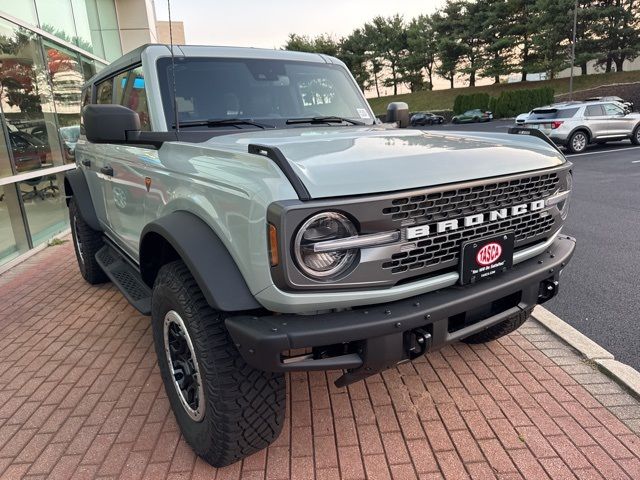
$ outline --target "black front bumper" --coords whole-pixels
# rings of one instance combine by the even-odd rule
[[[228,330],[244,360],[255,368],[270,371],[318,370],[344,369],[349,371],[337,383],[344,385],[413,358],[412,338],[421,338],[422,353],[434,350],[483,330],[512,316],[520,314],[556,295],[560,271],[572,256],[575,246],[575,239],[561,235],[543,254],[519,264],[496,278],[461,287],[452,287],[385,304],[373,305],[346,311],[309,315],[238,316],[225,320]],[[289,350],[314,348],[314,353],[286,359],[283,355]]]

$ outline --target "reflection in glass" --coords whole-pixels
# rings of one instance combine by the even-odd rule
[[[65,163],[73,163],[75,159],[75,149],[80,129],[80,107],[82,87],[84,80],[83,72],[76,53],[45,40],[44,44],[48,70],[53,88],[53,96],[60,128],[60,142],[63,148],[64,159]]]
[[[0,265],[14,258],[29,249],[27,237],[23,222],[16,190],[15,185],[8,185],[4,186],[0,186]]]
[[[11,163],[5,139],[5,137],[0,128],[0,178],[8,176],[13,174]]]
[[[78,39],[74,22],[74,18],[70,0],[36,0],[37,11],[40,23],[40,28],[70,43],[78,44]]]
[[[118,30],[102,30],[102,36],[104,45],[105,55],[105,59],[111,62],[122,56],[122,49],[120,41],[120,34]]]
[[[30,31],[0,19],[0,101],[6,121],[16,172],[21,173],[30,170],[63,164],[56,124],[54,102],[38,37]]]
[[[87,81],[93,76],[97,73],[96,65],[95,61],[87,57],[81,56],[81,63],[84,81]]]
[[[61,175],[45,175],[19,183],[19,189],[22,197],[33,244],[35,246],[48,240],[65,229],[68,225],[66,204],[64,194],[60,189],[63,180]]]
[[[0,0],[0,10],[19,19],[36,26],[38,25],[38,21],[35,7],[34,0]]]

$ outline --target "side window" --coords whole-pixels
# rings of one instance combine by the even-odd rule
[[[142,131],[150,131],[150,121],[148,109],[147,98],[145,88],[145,81],[142,67],[136,67],[128,73],[123,92],[121,104],[126,107],[135,111],[139,114]]]
[[[97,85],[97,104],[108,104],[112,103],[113,93],[113,79],[109,79],[102,82]]]
[[[585,116],[589,117],[598,116],[602,116],[605,114],[601,105],[591,105],[586,108]]]
[[[616,105],[608,103],[609,104],[604,104],[604,108],[606,113],[606,115],[615,116],[623,116],[624,114],[624,110]]]
[[[122,100],[124,91],[125,91],[130,71],[128,70],[119,74],[114,77],[114,103],[118,104],[122,104]]]

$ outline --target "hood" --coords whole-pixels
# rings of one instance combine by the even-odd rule
[[[383,126],[360,127],[324,127],[253,131],[215,137],[207,142],[210,146],[246,152],[248,144],[258,144],[279,148],[308,190],[312,198],[321,198],[397,191],[479,179],[554,167],[566,162],[563,155],[541,139],[529,136],[479,132],[443,131],[438,132],[406,129],[387,128]]]

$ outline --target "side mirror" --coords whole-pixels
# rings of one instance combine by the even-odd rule
[[[408,127],[410,122],[409,113],[409,108],[407,103],[403,102],[393,102],[388,105],[386,117],[386,122],[391,123],[396,123],[399,128],[404,128]]]
[[[139,132],[141,128],[140,120],[138,113],[121,105],[107,104],[92,104],[84,107],[82,114],[82,129],[88,140],[93,143],[126,143],[128,140],[128,132]]]

